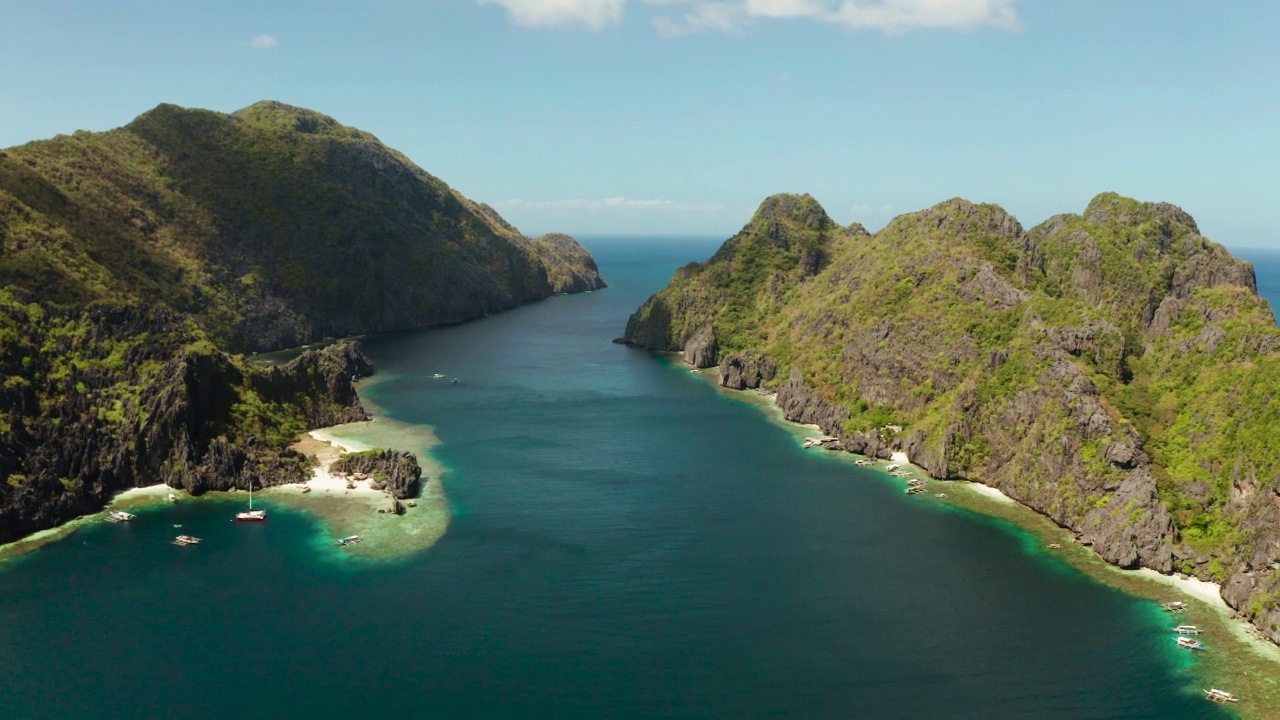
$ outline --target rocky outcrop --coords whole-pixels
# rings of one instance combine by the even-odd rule
[[[348,454],[341,457],[330,466],[330,472],[363,473],[369,476],[375,489],[384,490],[398,500],[414,498],[419,495],[421,488],[421,468],[415,456],[410,452],[391,450],[375,450]]]
[[[759,388],[773,380],[777,374],[777,365],[767,354],[756,351],[749,351],[744,353],[732,353],[725,356],[719,364],[719,384],[730,389],[743,390]]]
[[[706,338],[716,337],[721,386],[774,393],[785,418],[819,425],[838,448],[884,459],[901,450],[936,479],[972,479],[989,485],[1059,523],[1115,565],[1186,573],[1223,584],[1223,598],[1274,640],[1280,641],[1280,457],[1272,451],[1280,416],[1269,409],[1280,378],[1280,334],[1268,305],[1257,296],[1253,268],[1202,237],[1191,216],[1172,205],[1140,202],[1104,192],[1080,215],[1058,215],[1028,232],[999,207],[952,200],[896,219],[874,236],[825,236],[811,221],[783,223],[800,204],[770,202],[709,261],[684,268],[629,319],[626,340],[645,348],[684,351],[688,362],[706,361]],[[816,270],[779,250],[814,241],[822,259]],[[801,218],[819,217],[806,206]]]
[[[553,233],[528,241],[529,246],[534,254],[547,269],[548,280],[554,293],[573,293],[597,290],[606,287],[594,259],[578,242],[568,235]],[[512,227],[501,221],[504,227]]]
[[[695,368],[704,368],[716,366],[718,359],[718,344],[713,326],[708,323],[700,327],[684,342],[683,353],[684,360]]]
[[[0,349],[0,365],[6,378],[0,403],[0,543],[100,509],[116,491],[161,482],[196,495],[212,490],[245,489],[306,480],[309,473],[305,457],[284,448],[303,429],[366,419],[351,382],[373,370],[355,343],[345,342],[307,352],[286,365],[265,370],[214,349],[198,328],[178,313],[160,308],[98,306],[83,312],[47,307],[28,299],[0,298],[0,323],[11,333]]]

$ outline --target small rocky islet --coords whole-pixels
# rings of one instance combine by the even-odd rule
[[[1274,440],[1280,433],[1280,332],[1269,304],[1258,295],[1253,267],[1202,236],[1193,218],[1178,207],[1103,193],[1080,214],[1060,214],[1029,230],[998,206],[955,199],[895,219],[874,235],[858,224],[840,226],[808,195],[777,195],[766,200],[748,224],[705,262],[688,264],[631,316],[620,342],[656,351],[679,352],[693,368],[717,368],[720,386],[773,393],[786,419],[816,426],[835,439],[828,446],[883,459],[899,451],[937,480],[969,479],[992,486],[1071,531],[1111,564],[1187,575],[1221,584],[1224,600],[1272,641],[1280,642],[1280,461]]]
[[[371,135],[312,111],[267,100],[231,114],[161,105],[115,131],[75,133],[0,151],[0,524],[0,544],[99,510],[119,491],[161,482],[191,494],[304,482],[311,473],[311,460],[288,446],[307,430],[368,419],[352,383],[374,371],[356,342],[333,338],[453,324],[557,294],[597,289],[605,285],[590,254],[568,235],[527,238],[486,205],[472,202]],[[280,366],[260,367],[246,354],[331,341]],[[407,473],[391,482],[397,499],[414,490]]]

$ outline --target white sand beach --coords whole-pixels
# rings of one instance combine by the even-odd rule
[[[318,466],[313,470],[312,477],[302,485],[286,486],[300,488],[304,485],[314,492],[336,494],[381,496],[384,492],[371,487],[370,479],[360,479],[340,477],[329,472],[331,465],[345,452],[359,452],[370,448],[349,440],[339,440],[323,430],[316,430],[309,433],[314,442],[301,441],[296,447],[309,454],[313,454],[319,462]]]
[[[955,481],[976,493],[997,501],[1012,504],[1017,504],[1017,502],[996,488],[977,482]]]
[[[1229,607],[1222,598],[1220,585],[1210,582],[1191,577],[1172,575],[1166,575],[1147,568],[1142,568],[1130,571],[1164,584],[1172,586],[1184,593],[1210,604],[1224,611],[1230,611]]]

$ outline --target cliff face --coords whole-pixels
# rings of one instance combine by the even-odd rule
[[[326,338],[460,322],[555,294],[605,287],[591,256],[568,235],[528,239],[487,206],[476,205],[371,135],[309,110],[265,101],[230,115],[163,104],[120,129],[102,133],[81,132],[0,151],[0,528],[0,543],[101,508],[116,490],[162,481],[192,493],[305,480],[305,459],[286,448],[301,431],[365,418],[351,381],[373,370],[356,345],[344,342],[265,371],[225,352],[279,349]],[[416,486],[418,470],[398,459],[391,487],[398,497]]]
[[[847,450],[883,457],[901,449],[937,479],[967,478],[987,483],[1075,531],[1111,563],[1192,574],[1224,584],[1224,598],[1280,642],[1280,452],[1273,440],[1280,432],[1280,335],[1269,307],[1257,296],[1252,267],[1201,236],[1193,219],[1178,208],[1103,194],[1081,215],[1060,215],[1027,232],[1000,207],[953,200],[896,219],[876,235],[834,225],[817,209],[778,211],[807,206],[811,199],[788,196],[768,200],[750,223],[708,262],[688,266],[631,317],[624,339],[640,347],[684,351],[690,363],[718,367],[726,387],[770,389],[789,419],[818,424]]]
[[[5,379],[0,389],[0,535],[0,544],[101,508],[116,491],[159,481],[197,495],[209,490],[244,489],[305,480],[309,473],[305,457],[281,449],[303,430],[366,418],[351,382],[373,369],[354,343],[346,342],[306,353],[285,366],[262,369],[215,349],[196,324],[169,309],[101,306],[82,311],[55,308],[0,291],[0,369]]]
[[[604,287],[591,256],[567,235],[529,240],[487,206],[476,205],[372,136],[316,112],[265,101],[230,115],[163,104],[116,131],[61,136],[0,152],[0,285],[21,286],[56,304],[81,304],[97,300],[158,302],[195,317],[221,348],[244,352],[294,346],[327,337],[407,329],[464,321],[557,293]]]

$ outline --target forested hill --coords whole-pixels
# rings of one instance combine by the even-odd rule
[[[558,293],[604,287],[592,256],[567,235],[526,238],[487,206],[474,204],[372,136],[311,111],[265,101],[230,115],[163,104],[120,129],[58,137],[0,151],[0,543],[99,509],[117,490],[160,482],[192,492],[277,484],[303,479],[309,473],[304,458],[286,449],[303,430],[366,418],[351,382],[373,370],[356,343],[342,342],[270,370],[249,364],[239,353],[293,346],[325,338],[461,322]]]
[[[1178,207],[1104,194],[1097,196],[1082,214],[1058,215],[1028,231],[1000,207],[955,199],[897,218],[873,235],[859,225],[840,227],[809,195],[769,197],[749,223],[707,262],[688,265],[629,319],[624,340],[656,350],[680,350],[695,366],[720,366],[720,383],[733,388],[769,387],[790,419],[819,424],[847,450],[884,457],[901,449],[936,478],[970,478],[993,486],[1071,529],[1114,564],[1185,572],[1224,584],[1224,598],[1280,641],[1280,333],[1269,305],[1257,295],[1253,267],[1202,236],[1194,220]]]
[[[0,151],[0,286],[15,286],[61,306],[99,301],[159,303],[194,317],[223,349],[243,351],[285,348],[321,338],[456,323],[554,294],[604,286],[590,255],[568,236],[527,239],[486,206],[473,203],[372,136],[319,113],[274,102],[261,102],[230,115],[163,104],[119,129],[101,133],[79,132]]]

